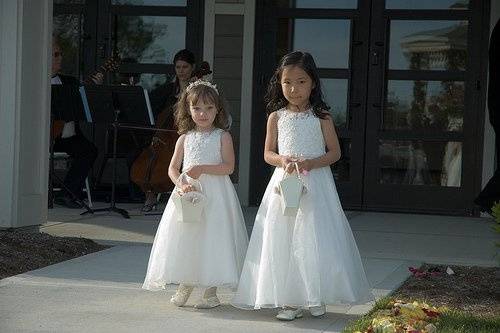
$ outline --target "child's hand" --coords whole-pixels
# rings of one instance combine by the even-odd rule
[[[182,184],[180,188],[183,194],[186,193],[193,191],[194,191],[194,186],[190,184]]]
[[[289,156],[281,155],[281,167],[288,173],[292,173],[295,169],[294,165],[293,163],[297,160]]]
[[[202,168],[200,165],[196,165],[191,167],[186,171],[186,174],[190,177],[194,179],[198,179],[201,175],[203,172]]]
[[[299,167],[299,172],[303,173],[305,171],[306,173],[310,171],[312,168],[312,164],[311,160],[307,159],[302,159],[298,161],[297,160],[298,169]]]
[[[296,171],[295,165],[293,161],[292,163],[289,163],[285,169],[286,172],[290,174]]]

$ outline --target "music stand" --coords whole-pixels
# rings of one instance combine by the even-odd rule
[[[51,129],[53,128],[55,121],[72,121],[85,120],[86,118],[82,102],[80,96],[78,86],[72,85],[51,85]],[[93,210],[82,200],[65,185],[63,180],[55,174],[54,165],[54,139],[51,132],[51,137],[49,149],[50,158],[49,169],[49,175],[51,179],[49,182],[49,208],[53,208],[53,183],[52,179],[55,179],[68,194],[79,204],[86,209],[86,213],[93,213]]]
[[[94,212],[105,211],[110,211],[119,213],[125,218],[130,218],[129,213],[124,209],[116,207],[116,197],[115,193],[116,181],[116,162],[118,129],[131,127],[148,129],[154,124],[154,120],[148,94],[146,90],[139,86],[81,86],[80,91],[87,120],[91,122],[111,124],[113,128],[113,137],[111,197],[110,207],[104,208],[93,209]]]

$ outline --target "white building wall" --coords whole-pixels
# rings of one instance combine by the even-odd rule
[[[45,223],[47,214],[48,145],[50,90],[52,0],[1,0],[0,5],[0,152],[0,212],[0,228],[20,227]]]
[[[238,160],[237,171],[237,181],[236,188],[242,205],[248,206],[250,174],[250,143],[251,127],[253,70],[255,7],[255,0],[206,0],[205,5],[204,56],[214,67],[213,79],[220,84],[230,105],[234,121],[232,132]]]

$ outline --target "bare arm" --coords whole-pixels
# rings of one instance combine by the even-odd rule
[[[277,152],[277,146],[278,132],[277,125],[278,117],[277,112],[273,112],[268,116],[266,135],[264,153],[264,159],[267,163],[276,167],[286,168],[289,163],[294,160],[289,156],[279,155]]]
[[[223,132],[221,139],[221,145],[222,163],[214,165],[197,165],[190,168],[186,173],[191,177],[197,179],[201,174],[222,175],[228,175],[232,174],[234,170],[235,160],[232,138],[229,132]]]
[[[184,155],[184,147],[185,133],[178,138],[176,143],[174,152],[168,168],[168,174],[175,186],[182,187],[177,182],[180,175],[180,170],[182,163]]]
[[[323,137],[326,145],[327,151],[324,155],[314,159],[307,159],[302,161],[298,163],[299,169],[309,171],[309,170],[323,167],[328,166],[336,162],[340,159],[341,153],[339,141],[336,133],[332,118],[328,115],[325,119],[320,119],[320,121]]]

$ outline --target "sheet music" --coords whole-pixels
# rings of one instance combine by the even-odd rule
[[[86,117],[87,118],[87,122],[92,122],[92,119],[88,102],[84,86],[80,86],[79,90],[82,100]]]

